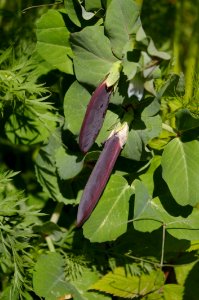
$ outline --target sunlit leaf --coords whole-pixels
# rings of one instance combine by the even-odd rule
[[[132,299],[137,297],[146,295],[150,292],[158,290],[162,286],[164,282],[164,276],[162,271],[153,271],[148,274],[141,274],[141,276],[137,276],[128,274],[126,274],[125,269],[121,267],[117,267],[113,272],[110,272],[103,277],[97,282],[91,286],[91,288],[97,290],[105,292],[119,297]]]
[[[110,43],[108,39],[104,34],[104,28],[101,26],[95,25],[97,26],[87,27],[81,31],[76,33],[71,34],[71,43],[74,54],[74,60],[75,74],[78,81],[95,86],[96,87],[102,82],[116,60],[112,53]]]
[[[90,217],[83,227],[85,237],[94,242],[101,242],[115,240],[119,236],[125,232],[127,228],[128,216],[129,201],[133,191],[124,178],[120,176],[116,175],[112,175],[98,204]]]
[[[72,51],[70,46],[69,39],[70,33],[66,27],[64,20],[62,16],[58,11],[51,9],[40,18],[37,23],[37,44],[36,49],[40,55],[44,59],[55,68],[59,69],[61,71],[69,74],[73,74],[73,69],[71,57],[72,57]]]
[[[165,147],[162,157],[163,177],[167,184],[173,196],[177,202],[181,205],[185,205],[189,204],[193,206],[199,202],[199,183],[199,174],[198,170],[199,160],[199,141],[195,140],[189,142],[183,143],[179,138],[175,138]]]

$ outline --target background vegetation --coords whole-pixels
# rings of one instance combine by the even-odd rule
[[[199,288],[197,283],[199,271],[198,256],[199,242],[198,204],[199,154],[199,97],[198,18],[199,1],[186,0],[136,1],[141,8],[141,22],[146,35],[151,37],[157,48],[169,54],[171,59],[160,64],[161,75],[151,77],[157,94],[152,96],[151,90],[145,91],[144,98],[140,103],[134,95],[127,100],[126,91],[117,90],[111,101],[105,124],[92,151],[84,156],[80,153],[77,142],[81,121],[91,94],[102,79],[96,70],[96,83],[85,66],[78,68],[82,55],[78,47],[82,29],[90,34],[95,25],[104,26],[104,17],[112,0],[75,1],[25,0],[1,0],[0,5],[0,227],[0,299],[44,299],[48,300],[65,299],[122,299],[126,298],[190,300],[198,299]],[[107,134],[129,104],[134,108],[135,120],[132,124],[128,142],[121,155],[97,208],[81,230],[75,227],[77,208],[84,187],[102,148],[101,144],[107,138]],[[120,219],[110,215],[106,199],[116,200],[117,195],[110,192],[119,186],[125,190],[124,199],[117,199],[119,203],[117,207],[125,226],[120,228],[116,226]],[[110,219],[103,230],[98,230],[107,214]],[[127,89],[125,80],[122,74],[118,85]],[[104,35],[98,35],[95,40],[103,45]],[[127,76],[132,62],[127,57],[126,72]],[[126,216],[120,205],[125,202],[128,206]],[[86,18],[81,16],[80,3],[85,8]],[[139,49],[147,51],[144,42]],[[132,222],[137,216],[141,222]],[[61,28],[57,34],[54,28]],[[130,151],[139,148],[137,152]]]

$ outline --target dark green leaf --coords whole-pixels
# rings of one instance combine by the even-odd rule
[[[176,126],[179,131],[184,131],[197,128],[198,127],[199,129],[199,118],[194,118],[188,109],[180,109],[176,114]]]
[[[84,299],[76,289],[70,283],[65,280],[64,269],[64,260],[60,254],[56,253],[50,253],[48,254],[44,254],[40,256],[35,266],[35,270],[33,274],[33,286],[34,290],[38,296],[43,297],[47,300],[57,300],[59,297],[68,295],[68,296],[72,294],[75,298],[73,299],[84,300]]]
[[[110,70],[113,64],[116,60],[111,51],[110,43],[108,39],[104,34],[104,27],[96,25],[97,26],[87,27],[80,32],[71,35],[71,40],[72,48],[74,52],[74,60],[75,74],[78,81],[95,86],[96,87],[103,81]]]
[[[75,177],[81,171],[83,167],[84,161],[83,157],[78,156],[67,153],[67,151],[63,148],[65,147],[60,147],[57,151],[55,155],[56,164],[57,168],[60,178],[66,180]]]
[[[106,12],[105,27],[107,34],[111,42],[113,52],[117,57],[121,59],[123,54],[123,49],[125,45],[129,40],[136,22],[138,18],[139,14],[139,9],[136,4],[134,0],[112,0]]]
[[[80,23],[81,17],[81,6],[78,0],[65,0],[64,2],[66,10],[66,12],[68,15],[70,19],[76,26],[81,27],[81,21]]]

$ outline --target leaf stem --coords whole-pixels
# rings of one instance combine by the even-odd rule
[[[57,224],[58,221],[60,217],[62,210],[64,204],[62,203],[58,203],[56,206],[54,211],[50,219],[50,221],[56,224]]]
[[[54,211],[52,215],[51,216],[50,221],[56,224],[57,224],[58,221],[60,217],[62,210],[64,204],[62,203],[58,203],[56,206]],[[56,252],[51,236],[49,235],[50,236],[46,236],[45,239],[48,246],[50,252]]]
[[[162,269],[164,262],[164,255],[165,241],[165,236],[166,228],[166,224],[163,224],[162,228],[163,226],[162,237],[162,246],[161,255],[160,266]]]

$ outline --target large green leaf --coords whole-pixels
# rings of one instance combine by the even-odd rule
[[[135,189],[135,194],[134,217],[134,225],[135,229],[141,231],[146,232],[150,232],[159,228],[164,225],[167,231],[173,236],[179,239],[198,240],[199,232],[199,212],[196,208],[188,217],[177,217],[168,213],[162,205],[158,197],[153,199],[149,194],[147,189],[143,183],[137,180],[136,179],[134,183]],[[167,200],[169,202],[169,196]]]
[[[157,271],[153,271],[148,274],[142,274],[139,276],[128,274],[127,275],[125,269],[121,267],[117,267],[114,271],[107,274],[94,284],[90,287],[93,289],[105,292],[113,295],[118,297],[134,299],[132,298],[138,298],[138,295],[142,297],[147,294],[157,290],[163,285],[164,281],[164,275],[161,270]]]
[[[62,15],[58,11],[51,9],[40,18],[37,23],[37,44],[36,49],[40,56],[44,59],[55,68],[59,69],[61,71],[69,74],[73,74],[73,67],[71,58],[72,56],[72,51],[70,46],[69,39],[70,33],[66,27]]]
[[[106,12],[105,27],[107,34],[111,42],[113,52],[117,57],[121,59],[123,54],[122,52],[125,45],[130,39],[130,35],[131,35],[139,14],[139,9],[134,0],[112,0]]]
[[[35,266],[35,270],[33,274],[33,287],[35,292],[38,296],[43,297],[47,300],[56,300],[60,297],[66,296],[73,295],[74,299],[79,300],[84,300],[84,299],[74,286],[65,280],[64,267],[64,260],[60,254],[56,253],[50,253],[48,254],[44,254],[40,256]]]
[[[75,74],[78,81],[97,87],[104,79],[107,74],[116,60],[112,53],[110,43],[108,39],[104,34],[104,28],[101,26],[95,25],[97,26],[85,27],[82,31],[75,33],[71,34],[71,43],[74,54],[74,60]]]
[[[195,140],[188,142],[184,143],[178,138],[174,138],[165,148],[162,157],[162,161],[163,177],[167,184],[172,194],[176,201],[181,205],[185,205],[189,204],[193,206],[199,202],[199,174],[198,170],[199,162],[199,141]]]
[[[128,216],[129,200],[133,192],[131,188],[123,177],[116,175],[112,175],[99,202],[89,218],[83,227],[84,232],[84,236],[92,242],[101,242],[115,240],[119,236],[125,232],[127,228]]]

